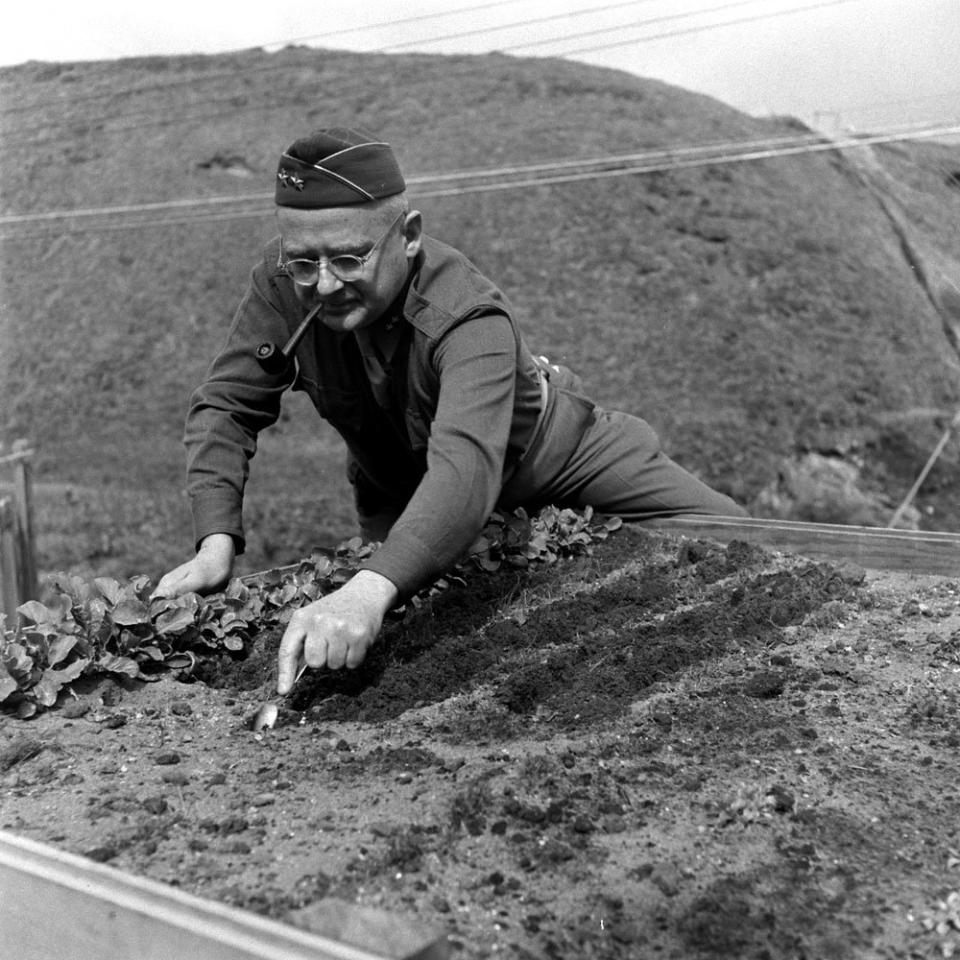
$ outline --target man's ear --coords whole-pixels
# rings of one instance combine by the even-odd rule
[[[413,259],[419,252],[421,247],[422,233],[422,216],[419,210],[412,210],[407,215],[403,227],[403,231],[406,243],[405,255],[409,259]]]

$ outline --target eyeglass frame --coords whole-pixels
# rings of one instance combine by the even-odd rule
[[[353,282],[361,277],[369,261],[401,220],[406,217],[408,211],[402,211],[393,221],[382,236],[376,241],[367,253],[362,256],[351,254],[339,254],[332,258],[322,257],[315,260],[303,257],[297,257],[284,260],[283,240],[281,236],[277,265],[277,269],[281,270],[299,286],[314,286],[319,282],[322,265],[337,279],[343,283]],[[316,276],[310,281],[297,280],[288,268],[291,263],[309,263],[316,271]],[[356,276],[346,277],[341,276],[334,264],[338,260],[345,260],[354,261],[359,264]]]

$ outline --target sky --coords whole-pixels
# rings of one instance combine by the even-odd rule
[[[130,56],[220,52],[253,47],[277,49],[290,41],[350,50],[481,54],[495,49],[515,56],[564,56],[661,80],[710,95],[753,115],[790,114],[825,130],[874,131],[909,125],[960,124],[960,0],[562,0],[392,0],[366,0],[362,5],[326,2],[266,4],[244,0],[197,0],[139,4],[124,0],[45,0],[39,16],[30,3],[16,5],[0,22],[0,67],[30,60],[59,61],[121,58]]]

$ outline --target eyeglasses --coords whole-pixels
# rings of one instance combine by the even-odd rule
[[[383,235],[376,241],[371,249],[362,257],[348,254],[339,255],[332,258],[320,258],[316,260],[300,258],[284,260],[282,240],[277,265],[278,269],[285,271],[297,285],[312,286],[319,282],[321,266],[325,266],[335,277],[343,282],[351,282],[360,278],[369,260],[398,223],[407,215],[403,211],[391,224]]]

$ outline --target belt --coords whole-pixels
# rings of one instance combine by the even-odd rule
[[[518,457],[516,463],[520,464],[532,448],[539,437],[546,413],[549,395],[548,391],[549,373],[538,364],[535,368],[540,392],[540,403],[535,423],[522,452]]]

